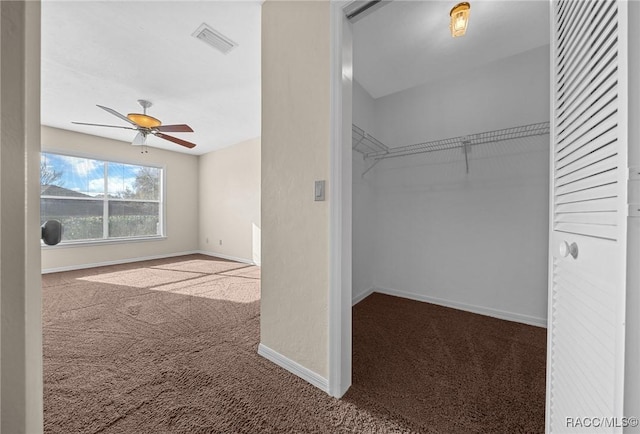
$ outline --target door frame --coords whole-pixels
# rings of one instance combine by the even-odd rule
[[[337,398],[343,396],[351,385],[352,365],[352,152],[351,148],[352,98],[352,31],[351,24],[346,18],[343,9],[350,1],[339,0],[330,2],[330,50],[331,54],[330,71],[331,76],[330,85],[331,92],[330,111],[331,136],[330,153],[330,170],[329,191],[331,195],[329,223],[330,230],[329,265],[329,294],[328,319],[329,333],[328,338],[329,394]]]

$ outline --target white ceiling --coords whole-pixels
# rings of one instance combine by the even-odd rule
[[[149,99],[154,105],[147,112],[165,124],[188,123],[195,133],[169,133],[174,136],[196,143],[196,148],[190,150],[155,137],[147,139],[150,146],[194,154],[202,154],[260,135],[260,15],[261,1],[68,1],[44,0],[42,7],[42,124],[131,142],[136,131],[73,125],[72,121],[120,125],[127,124],[95,105],[104,105],[124,114],[142,111],[136,99]],[[225,55],[190,35],[204,22],[239,44],[234,50]]]
[[[42,8],[42,124],[131,142],[135,131],[74,125],[71,121],[124,125],[119,119],[98,108],[96,104],[104,105],[124,114],[141,111],[136,99],[147,99],[155,103],[148,113],[166,124],[188,123],[195,133],[171,133],[175,136],[197,143],[192,151],[152,136],[148,145],[199,155],[260,135],[260,10],[262,1],[146,1],[74,1],[44,0]],[[457,1],[411,1],[395,0],[354,24],[354,72],[356,80],[375,98],[409,88],[547,44],[549,40],[548,2],[544,1],[506,1],[472,0],[469,28],[466,36],[453,39],[448,30],[449,10]],[[190,35],[204,22],[240,45],[225,56]]]
[[[549,44],[549,3],[543,0],[531,1],[520,0],[514,1],[470,0],[471,6],[469,23],[466,35],[452,39],[449,28],[449,11],[459,1],[411,1],[395,0],[362,19],[354,24],[354,78],[375,98],[380,97],[467,70],[541,46]]]

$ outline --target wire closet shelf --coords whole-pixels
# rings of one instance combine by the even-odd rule
[[[459,148],[467,149],[472,146],[489,143],[493,143],[533,136],[548,134],[550,130],[550,122],[537,123],[503,129],[444,139],[391,148],[387,146],[357,126],[352,124],[352,146],[354,150],[362,154],[365,159],[371,159],[377,161],[384,159]]]

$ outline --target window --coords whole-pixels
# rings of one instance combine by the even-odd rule
[[[126,164],[51,153],[41,153],[41,223],[53,219],[59,220],[63,226],[62,242],[90,241],[150,237],[158,237],[163,235],[163,208],[162,204],[163,168]]]

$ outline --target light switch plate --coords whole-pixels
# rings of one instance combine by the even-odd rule
[[[317,201],[324,201],[325,199],[325,180],[316,180],[315,182],[314,195],[314,200]]]

